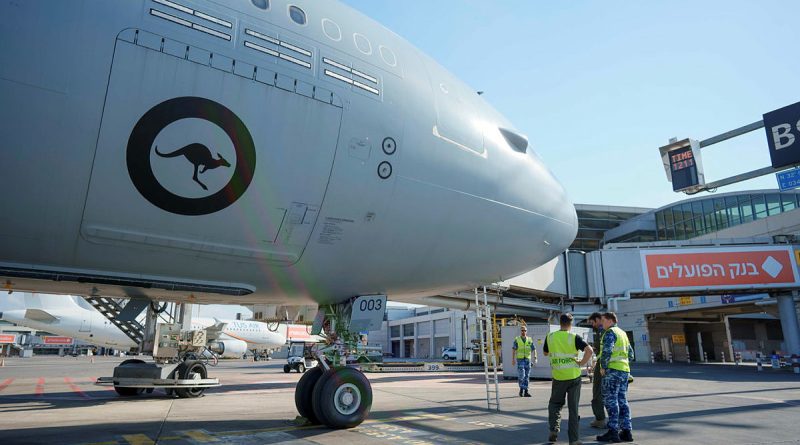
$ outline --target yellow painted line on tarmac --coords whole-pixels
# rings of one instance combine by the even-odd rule
[[[123,439],[128,442],[129,445],[154,445],[155,441],[151,439],[145,434],[134,434],[132,435],[122,435]]]
[[[217,436],[242,436],[267,432],[277,432],[290,431],[310,429],[316,428],[320,428],[320,425],[306,425],[302,426],[294,426],[278,427],[261,429],[245,430],[219,432],[213,433]]]
[[[198,442],[217,442],[216,438],[207,432],[202,430],[190,430],[183,433],[188,437]]]
[[[159,438],[159,442],[166,441],[176,441],[188,438],[201,443],[209,443],[218,442],[220,436],[244,436],[270,432],[277,432],[296,431],[319,428],[323,427],[320,425],[290,425],[286,426],[258,429],[211,432],[203,430],[194,430],[184,431],[178,436],[164,436]],[[371,419],[367,420],[362,424],[363,426],[378,425],[396,422],[403,422],[423,420],[448,420],[447,416],[435,414],[420,414],[418,415],[408,415],[388,418],[386,419]],[[154,445],[155,441],[145,434],[133,434],[131,435],[121,435],[127,445]],[[119,441],[107,441],[85,444],[88,445],[119,445]]]

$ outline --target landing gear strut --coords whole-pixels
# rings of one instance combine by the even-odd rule
[[[312,352],[319,361],[319,365],[306,371],[297,384],[295,394],[295,403],[299,414],[309,422],[322,424],[332,428],[352,428],[362,423],[369,414],[373,399],[372,387],[366,377],[358,368],[348,366],[348,362],[359,363],[368,362],[365,349],[361,342],[359,332],[376,329],[382,320],[386,301],[386,296],[357,297],[354,301],[333,305],[321,306],[311,334],[320,335],[323,325],[326,343]],[[370,304],[360,304],[365,298]],[[374,319],[365,321],[365,317]]]

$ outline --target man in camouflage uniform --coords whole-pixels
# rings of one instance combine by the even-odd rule
[[[602,353],[599,360],[600,372],[603,377],[602,388],[604,405],[608,413],[608,432],[595,438],[601,442],[633,442],[630,409],[627,400],[628,381],[630,374],[630,363],[633,359],[633,351],[626,333],[616,326],[617,318],[613,312],[608,312],[603,314],[601,319],[605,330],[602,341]]]

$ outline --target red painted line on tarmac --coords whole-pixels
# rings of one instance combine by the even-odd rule
[[[9,378],[7,379],[1,383],[0,384],[0,391],[4,390],[7,387],[15,380],[13,378]]]
[[[42,376],[38,380],[35,391],[36,396],[43,396],[44,392],[44,388],[45,380]]]
[[[89,396],[81,390],[78,386],[73,383],[72,379],[68,377],[64,377],[64,380],[71,389],[75,392],[81,396],[85,398],[89,398]]]

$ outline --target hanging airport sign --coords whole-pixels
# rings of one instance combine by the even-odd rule
[[[779,187],[780,191],[784,191],[794,189],[800,187],[800,168],[795,168],[797,169],[788,170],[776,173],[776,177]]]
[[[687,191],[691,191],[705,184],[700,146],[698,141],[690,139],[684,139],[659,148],[662,159],[668,180],[672,182],[674,192]]]
[[[800,141],[796,140],[800,137],[800,102],[769,112],[763,115],[763,122],[767,137],[768,144],[772,167],[777,168],[800,163]]]
[[[12,334],[1,334],[0,337],[0,344],[6,344],[15,343],[16,339],[16,335]]]
[[[69,337],[57,336],[43,336],[42,339],[44,344],[68,345],[70,345],[73,343],[73,339]]]
[[[800,281],[791,246],[760,246],[751,248],[743,247],[696,249],[642,250],[640,254],[644,280],[645,289],[696,288],[706,289],[715,287],[728,288],[768,288],[797,286]]]
[[[693,303],[693,298],[690,296],[684,296],[679,298],[678,303],[679,306],[692,305]]]

